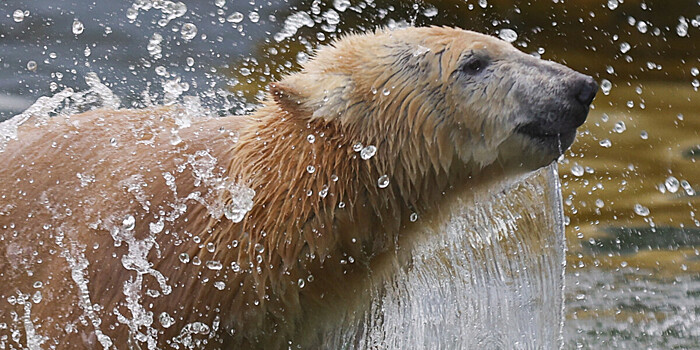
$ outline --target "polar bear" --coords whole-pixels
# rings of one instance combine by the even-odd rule
[[[313,348],[322,342],[324,328],[353,310],[371,283],[391,276],[386,256],[411,256],[398,243],[418,227],[435,223],[453,198],[495,179],[531,171],[553,162],[571,145],[599,87],[592,78],[561,65],[532,57],[493,37],[459,29],[441,27],[411,28],[347,36],[324,48],[298,72],[270,85],[268,98],[257,112],[247,116],[191,118],[179,106],[134,110],[95,110],[79,115],[51,117],[44,123],[24,123],[2,152],[3,166],[0,170],[0,326],[0,345],[65,349],[84,348]]]

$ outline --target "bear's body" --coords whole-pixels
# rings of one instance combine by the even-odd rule
[[[253,116],[192,119],[191,125],[182,122],[184,110],[175,107],[116,111],[99,110],[73,116],[51,118],[43,125],[21,125],[17,140],[10,141],[1,155],[5,165],[0,170],[0,320],[0,345],[16,346],[11,334],[22,334],[17,343],[62,349],[112,347],[276,348],[319,344],[325,326],[350,311],[373,282],[392,276],[389,261],[411,259],[399,242],[409,239],[414,227],[439,222],[441,209],[450,204],[450,198],[493,179],[542,167],[560,155],[572,143],[576,127],[582,123],[596,89],[591,79],[552,63],[536,60],[489,36],[447,28],[413,28],[348,37],[322,50],[302,71],[270,86],[272,97]]]

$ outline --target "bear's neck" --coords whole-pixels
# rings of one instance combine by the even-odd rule
[[[472,171],[470,165],[460,161],[454,152],[449,153],[452,159],[439,159],[439,147],[455,147],[449,144],[428,143],[409,130],[361,130],[321,120],[310,121],[290,114],[275,105],[267,105],[254,115],[255,122],[241,137],[232,153],[231,175],[255,190],[254,206],[242,224],[243,240],[242,253],[257,254],[253,249],[256,245],[264,247],[264,260],[274,266],[282,266],[286,269],[305,268],[305,259],[321,261],[351,256],[355,260],[366,259],[395,246],[402,228],[426,214],[439,204],[446,192],[454,191],[456,186],[465,186]],[[371,158],[371,147],[357,152],[357,144],[376,147],[376,152]],[[375,116],[369,116],[371,120],[380,120]]]

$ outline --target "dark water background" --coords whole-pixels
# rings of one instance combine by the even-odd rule
[[[84,76],[93,71],[122,99],[124,106],[141,106],[147,103],[141,92],[147,89],[156,100],[162,99],[164,83],[177,80],[190,85],[186,95],[199,94],[204,103],[222,112],[242,113],[254,106],[255,99],[269,82],[298,67],[317,46],[347,32],[369,30],[380,25],[451,25],[495,35],[510,28],[519,34],[513,45],[524,51],[566,64],[595,77],[604,87],[575,145],[560,164],[568,225],[567,320],[565,327],[565,348],[606,349],[700,349],[700,219],[698,215],[700,183],[700,92],[700,1],[582,0],[490,1],[351,1],[348,7],[344,1],[185,1],[186,13],[162,26],[163,10],[140,11],[135,21],[126,17],[132,1],[11,1],[0,2],[0,121],[22,111],[42,95],[50,95],[66,87],[85,89]],[[303,11],[313,21],[279,43],[275,38],[290,15]],[[197,27],[196,37],[184,39],[181,30],[189,22]],[[76,35],[71,29],[75,20],[82,22],[85,31]],[[148,46],[156,34],[162,36],[159,49]],[[19,22],[13,17],[18,8],[25,14]],[[230,17],[240,11],[242,20]]]

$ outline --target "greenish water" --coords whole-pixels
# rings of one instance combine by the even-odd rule
[[[570,347],[605,348],[693,349],[700,347],[700,225],[698,216],[700,181],[700,169],[695,151],[700,143],[700,98],[692,86],[680,83],[638,82],[630,85],[616,83],[608,95],[599,95],[589,120],[561,168],[565,211],[570,220],[566,230],[569,243],[567,291],[567,311],[566,336]]]

